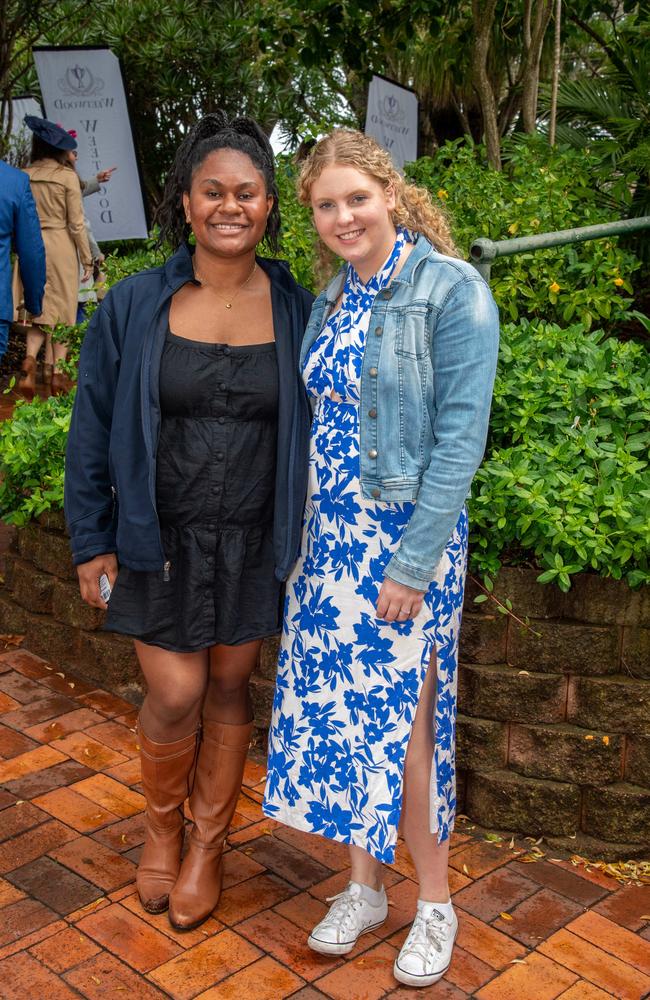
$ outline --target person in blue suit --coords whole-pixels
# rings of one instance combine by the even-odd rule
[[[39,315],[42,310],[42,302],[46,277],[45,253],[40,224],[30,186],[29,177],[25,173],[0,160],[0,358],[7,351],[9,327],[13,318],[11,249],[15,250],[18,258],[26,305],[32,314]]]

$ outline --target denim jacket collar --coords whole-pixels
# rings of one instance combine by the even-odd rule
[[[412,284],[415,269],[423,258],[427,257],[433,249],[432,245],[424,235],[418,234],[414,247],[399,273],[392,279],[391,284]],[[337,301],[343,289],[347,269],[343,267],[335,276],[325,289],[326,303],[331,306]]]

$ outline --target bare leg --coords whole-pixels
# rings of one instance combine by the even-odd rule
[[[249,679],[257,661],[262,640],[257,640],[236,646],[216,645],[209,650],[209,678],[202,716],[207,720],[234,725],[243,725],[251,722],[253,715],[249,691]]]
[[[55,370],[61,370],[56,367],[59,361],[65,361],[67,356],[68,346],[67,344],[60,342],[52,342],[52,348]],[[186,653],[181,655],[187,655]]]
[[[44,363],[48,364],[53,365],[54,361],[52,335],[47,333],[45,341],[44,358]]]
[[[172,652],[135,640],[135,646],[139,661],[147,683],[148,692],[140,712],[140,721],[143,729],[151,740],[162,743],[169,743],[180,739],[196,730],[199,721],[208,678],[208,650],[195,653],[180,653]]]
[[[402,831],[418,875],[421,899],[442,903],[449,901],[448,868],[449,838],[439,844],[436,835],[430,833],[429,826],[430,775],[433,756],[433,731],[432,722],[435,706],[436,664],[434,652],[421,693],[405,761]]]
[[[43,330],[40,326],[31,325],[26,331],[26,357],[36,358],[45,339],[45,334]]]
[[[349,849],[351,868],[351,880],[360,883],[369,887],[376,891],[380,890],[383,880],[382,876],[383,868],[382,864],[364,849],[352,845]]]
[[[32,325],[26,328],[26,352],[25,357],[21,366],[21,375],[18,384],[18,390],[26,399],[31,400],[34,396],[36,385],[36,358],[44,339],[44,334],[42,330],[39,326]]]

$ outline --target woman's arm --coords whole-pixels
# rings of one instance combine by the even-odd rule
[[[434,445],[422,481],[415,508],[398,549],[387,566],[385,575],[392,580],[418,590],[426,590],[456,524],[485,448],[498,351],[498,311],[488,287],[480,276],[468,275],[452,288],[438,317],[431,343],[434,385],[435,414],[433,423]]]
[[[111,309],[112,299],[110,293],[94,314],[88,327],[81,350],[78,383],[67,444],[65,479],[65,511],[75,566],[85,563],[97,556],[115,552],[114,502],[108,459],[114,399],[120,364],[120,342],[116,323]]]
[[[82,266],[86,270],[92,267],[92,258],[87,235],[82,205],[80,185],[77,176],[73,173],[71,177],[66,178],[66,211],[67,227],[75,243]]]
[[[42,302],[46,277],[46,263],[40,223],[29,182],[24,174],[25,182],[20,199],[15,208],[14,215],[14,238],[24,292],[25,306],[35,317],[42,313]]]

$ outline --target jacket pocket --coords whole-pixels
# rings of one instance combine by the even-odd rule
[[[428,311],[425,306],[407,308],[400,310],[395,317],[396,330],[394,348],[395,354],[402,357],[418,360],[426,357],[429,353],[428,326]]]

